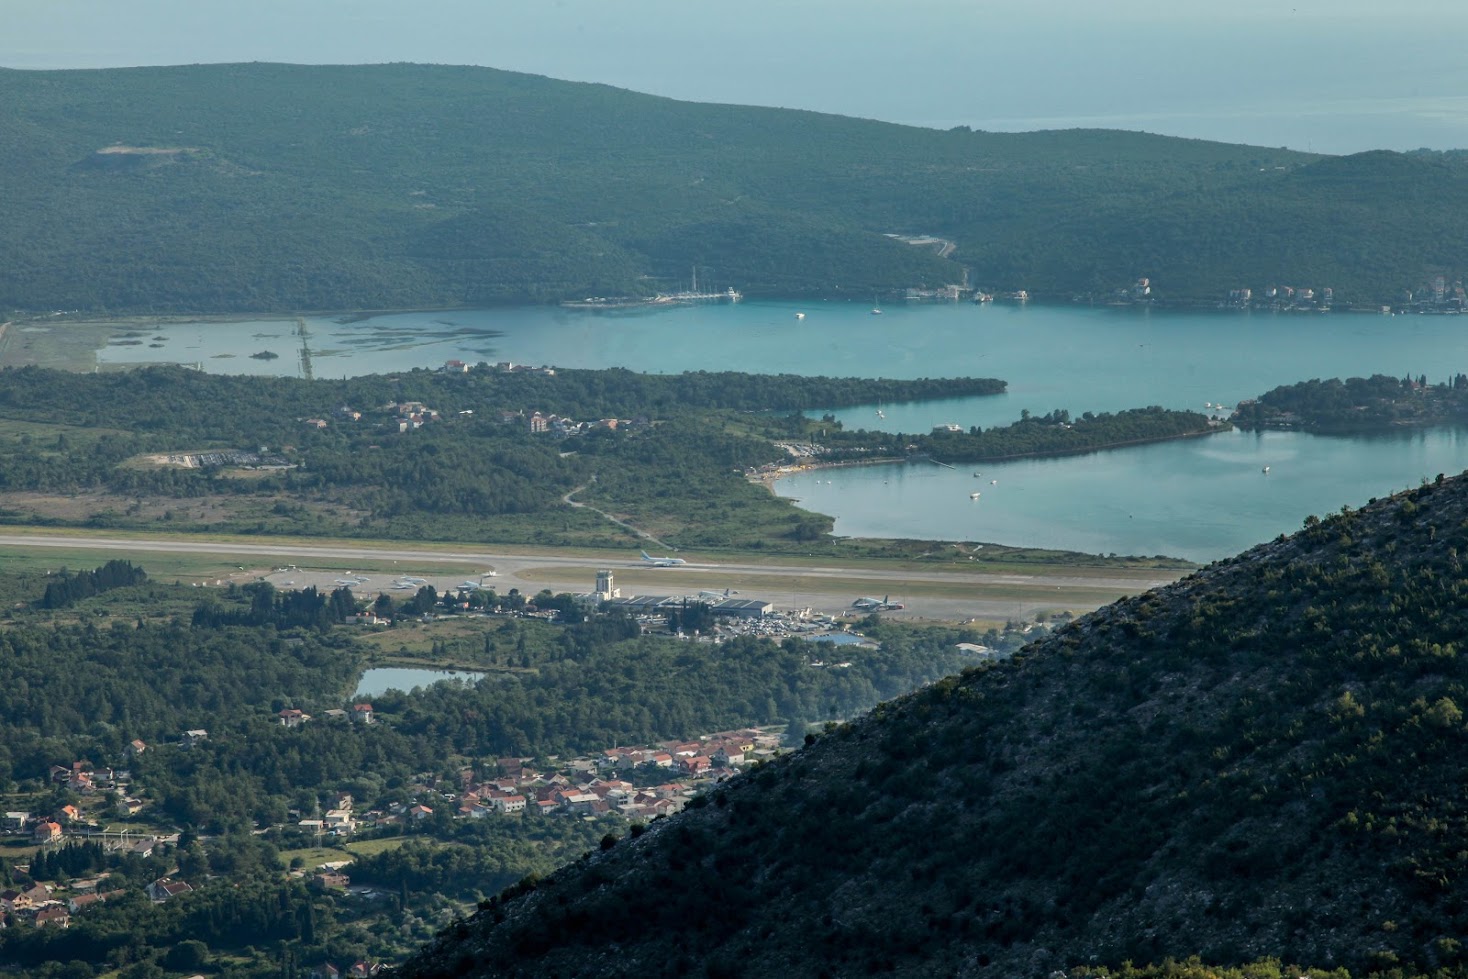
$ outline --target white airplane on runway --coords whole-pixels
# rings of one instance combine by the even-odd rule
[[[658,557],[652,557],[644,550],[640,552],[642,561],[654,567],[672,567],[686,565],[685,559],[668,556]]]

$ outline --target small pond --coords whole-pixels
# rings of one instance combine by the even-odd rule
[[[422,687],[446,680],[462,680],[469,683],[482,679],[485,674],[479,672],[397,667],[370,668],[364,672],[353,695],[357,699],[376,697],[391,689],[407,692],[417,687]]]

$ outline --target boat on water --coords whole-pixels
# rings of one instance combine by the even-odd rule
[[[721,291],[698,291],[696,287],[691,290],[659,294],[649,297],[628,296],[608,297],[588,297],[583,299],[562,301],[560,305],[565,308],[580,309],[617,309],[672,306],[702,303],[739,303],[743,298],[742,293],[731,287]]]
[[[992,303],[994,300],[994,296],[992,293],[980,292],[975,293],[972,301],[976,304]]]
[[[798,312],[794,315],[797,321],[804,320],[807,315],[803,312]]]
[[[1267,474],[1271,472],[1271,467],[1267,465],[1264,465],[1261,471],[1263,474]]]
[[[977,500],[981,497],[981,493],[977,491],[969,493],[969,498],[972,500]]]

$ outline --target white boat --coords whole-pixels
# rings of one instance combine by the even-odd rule
[[[981,493],[976,491],[970,493],[968,497],[972,500],[977,500],[981,497]]]
[[[882,315],[883,311],[879,308],[874,307],[871,311],[871,315]]]
[[[991,479],[991,485],[997,485],[997,479],[993,479],[992,481]]]
[[[1266,465],[1261,469],[1262,473],[1267,474],[1271,471],[1271,466]]]
[[[795,317],[798,321],[804,319],[806,315],[804,312],[796,312]]]

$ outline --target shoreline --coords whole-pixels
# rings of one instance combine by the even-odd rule
[[[525,308],[558,308],[591,313],[612,307],[581,306],[575,299],[540,302],[517,302],[435,305],[376,308],[345,308],[233,311],[173,311],[169,312],[121,311],[111,314],[101,311],[80,311],[61,313],[14,310],[12,323],[55,322],[98,324],[132,321],[149,321],[162,323],[278,321],[304,317],[347,317],[364,319],[389,315]],[[1144,310],[1150,309],[1208,311],[1222,313],[1317,314],[1334,312],[1383,315],[1382,306],[1388,304],[1395,315],[1458,315],[1458,311],[1400,308],[1393,303],[1367,302],[1340,302],[1328,307],[1256,304],[1247,306],[1233,305],[1217,298],[1156,298],[1140,302],[1074,295],[1068,298],[1032,296],[1024,300],[995,298],[992,305],[1074,307]],[[742,294],[742,302],[794,303],[824,302],[866,305],[867,299],[844,293],[830,296]],[[944,305],[984,305],[965,298],[954,300],[908,299],[903,294],[878,297],[885,303],[903,308]],[[635,306],[658,308],[658,304],[642,301]]]
[[[1108,443],[1080,448],[1021,453],[1004,456],[989,456],[962,461],[961,465],[985,464],[1029,459],[1058,458],[1144,445],[1206,437],[1233,430],[1235,426],[1217,426],[1208,430]],[[784,466],[772,471],[754,473],[746,476],[748,482],[762,484],[775,496],[774,484],[782,478],[810,471],[872,465],[915,464],[922,462],[953,468],[955,464],[924,457],[920,459],[909,457],[883,457],[858,460],[813,461],[796,466]]]

